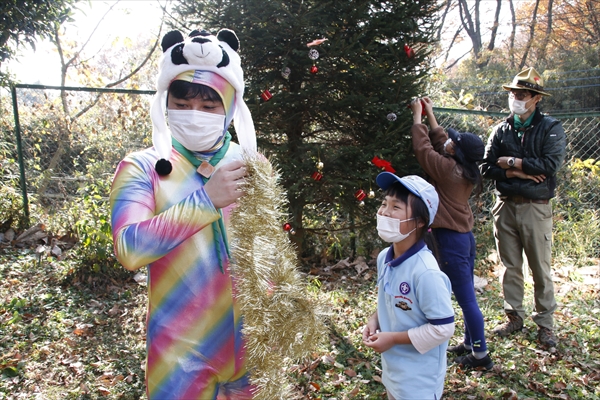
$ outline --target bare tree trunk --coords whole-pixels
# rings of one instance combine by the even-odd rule
[[[552,11],[553,5],[553,0],[548,0],[547,19],[547,25],[545,35],[540,46],[540,51],[538,57],[538,61],[545,61],[547,48],[550,38],[552,31],[552,24],[553,20],[552,19],[553,15]]]
[[[537,11],[539,6],[540,0],[536,0],[531,21],[529,38],[526,45],[521,61],[519,65],[519,70],[522,70],[524,68],[527,61],[528,55],[532,45],[535,32],[535,28],[537,21]]]
[[[42,173],[39,180],[39,184],[37,192],[38,196],[43,197],[46,193],[46,191],[50,183],[51,178],[55,170],[60,163],[66,150],[66,143],[70,143],[67,139],[70,132],[69,121],[63,118],[59,118],[56,128],[59,130],[58,139],[58,147],[52,156],[48,166]]]
[[[501,0],[497,0],[496,13],[495,11],[494,23],[492,28],[490,41],[487,48],[491,51],[495,48],[495,42],[499,25],[499,17],[501,9]]]
[[[461,23],[471,40],[473,45],[473,51],[476,63],[479,58],[481,53],[482,45],[479,16],[479,10],[480,0],[476,0],[473,11],[473,15],[469,9],[466,0],[458,0],[460,17]]]
[[[516,15],[514,7],[513,0],[509,0],[509,5],[511,13],[512,28],[509,40],[509,54],[510,66],[511,70],[515,68],[515,50],[514,48],[516,32]]]

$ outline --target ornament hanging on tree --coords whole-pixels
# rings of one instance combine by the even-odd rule
[[[288,79],[291,73],[291,69],[288,67],[284,67],[282,71],[281,70],[281,74],[284,79]]]
[[[261,94],[260,96],[263,101],[266,102],[270,100],[273,96],[272,95],[268,89],[265,89]]]
[[[410,58],[414,57],[415,53],[413,49],[407,44],[404,45],[404,50],[408,58]]]
[[[316,39],[308,43],[307,42],[307,47],[309,47],[319,45],[328,40],[327,38],[323,38],[321,39]]]
[[[390,162],[379,158],[380,157],[374,156],[371,162],[377,167],[388,172],[394,173],[397,171],[392,167]]]
[[[373,198],[375,197],[375,192],[371,189],[368,194],[368,198],[372,199]]]
[[[363,189],[359,189],[354,195],[356,199],[360,202],[362,202],[367,196]]]
[[[387,119],[392,122],[397,120],[397,115],[394,113],[392,112],[387,115]]]
[[[319,52],[315,49],[311,49],[308,54],[309,58],[314,61],[316,61],[319,57]],[[310,73],[314,75],[315,74],[318,72],[318,69],[314,62],[312,66],[310,69]]]
[[[313,172],[312,176],[311,174],[312,179],[316,181],[320,181],[321,180],[323,176],[321,172],[324,166],[323,162],[321,162],[320,157],[319,157],[318,161],[315,166],[317,169],[317,171]]]
[[[295,235],[296,232],[295,231],[291,225],[292,224],[286,223],[283,226],[283,230],[291,234],[291,235]]]

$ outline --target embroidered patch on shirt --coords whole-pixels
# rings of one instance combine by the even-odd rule
[[[402,282],[399,287],[400,292],[405,295],[409,293],[410,291],[410,285],[406,282]]]
[[[399,301],[395,306],[405,311],[412,310],[410,306],[405,302],[403,301]]]
[[[411,304],[414,302],[408,297],[407,297],[400,295],[396,295],[398,296],[394,296],[395,299],[400,298],[407,301],[407,302]]]

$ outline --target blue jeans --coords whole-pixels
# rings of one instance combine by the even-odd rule
[[[484,329],[484,320],[475,295],[474,282],[474,266],[476,247],[473,232],[462,233],[442,228],[431,229],[436,239],[440,256],[440,269],[449,277],[454,295],[463,313],[465,329],[464,343],[472,346],[474,352],[480,352],[487,351]]]

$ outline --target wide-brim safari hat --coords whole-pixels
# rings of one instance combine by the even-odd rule
[[[515,76],[511,84],[505,85],[502,86],[504,90],[510,91],[511,90],[527,90],[535,92],[540,94],[544,96],[551,96],[551,94],[544,91],[544,83],[543,79],[539,73],[532,67],[529,67],[524,69]]]

